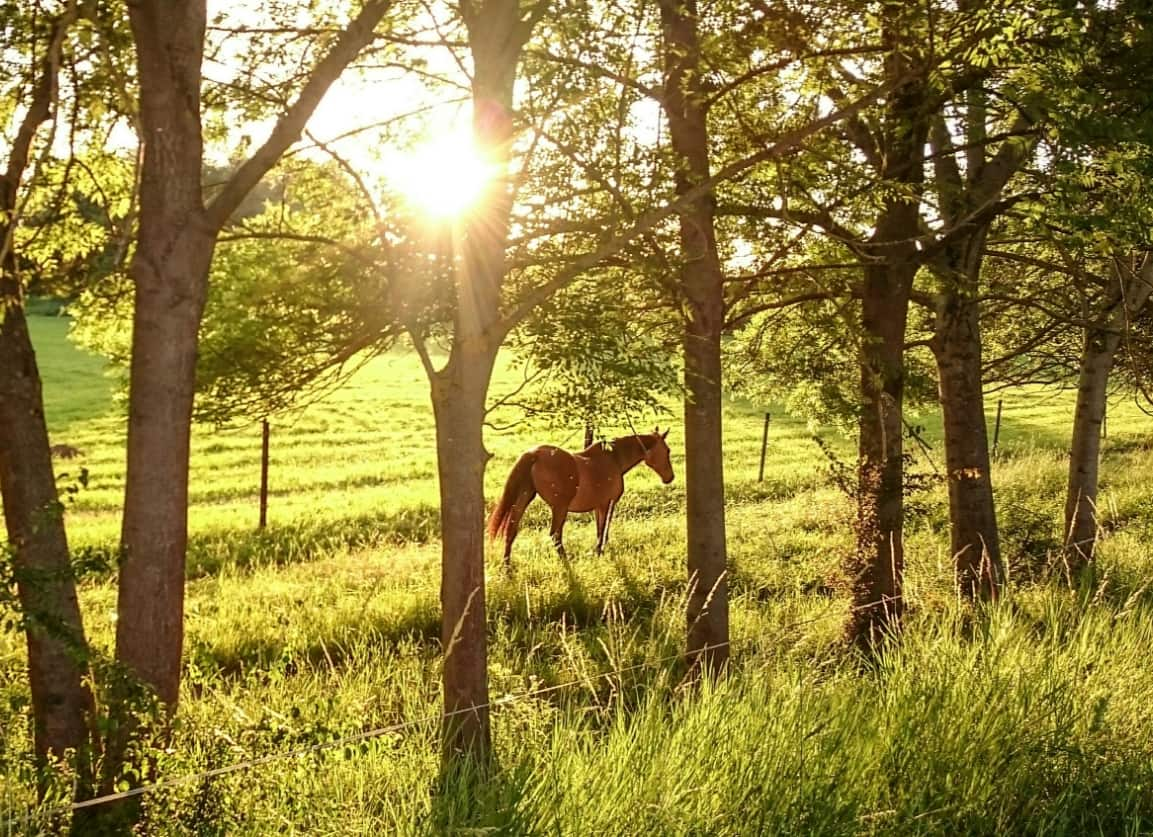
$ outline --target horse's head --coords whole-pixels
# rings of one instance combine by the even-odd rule
[[[642,439],[644,450],[644,462],[657,473],[665,484],[671,483],[674,478],[674,474],[670,459],[670,450],[665,440],[668,434],[669,430],[661,432],[658,426],[652,434],[646,434]]]

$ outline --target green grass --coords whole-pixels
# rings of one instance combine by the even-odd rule
[[[184,692],[171,749],[157,754],[162,775],[176,776],[321,744],[379,726],[410,725],[356,744],[282,759],[151,797],[148,833],[177,834],[1117,834],[1153,831],[1153,669],[1147,663],[1153,624],[1148,594],[1153,452],[1144,442],[1149,419],[1125,403],[1111,406],[1102,498],[1104,587],[1092,601],[1079,601],[1044,582],[1045,568],[1058,531],[1071,398],[1034,390],[1007,392],[995,479],[1014,586],[1005,600],[987,614],[966,614],[953,599],[944,490],[930,491],[908,528],[909,628],[900,648],[875,669],[862,668],[839,642],[847,603],[839,563],[851,544],[852,509],[831,481],[805,422],[774,410],[765,482],[756,481],[764,405],[729,403],[725,411],[734,662],[731,678],[713,689],[687,690],[679,682],[685,584],[679,421],[670,437],[679,481],[665,488],[647,471],[631,475],[608,552],[594,558],[592,521],[579,515],[566,530],[572,562],[555,559],[536,508],[516,546],[514,575],[501,573],[495,547],[489,569],[490,672],[493,698],[560,688],[505,704],[493,714],[500,769],[488,781],[440,780],[436,740],[439,707],[439,553],[431,414],[419,363],[399,352],[373,362],[346,388],[273,428],[271,528],[255,532],[259,431],[197,428],[194,438]],[[80,447],[92,478],[66,514],[76,549],[111,556],[122,489],[123,429],[98,362],[63,343],[64,320],[34,318],[53,439]],[[0,819],[27,817],[0,834],[33,832],[43,813],[33,802],[21,636],[0,631]],[[494,495],[521,449],[540,440],[576,446],[580,432],[528,426],[485,438],[494,455],[486,485]],[[95,572],[81,589],[88,630],[99,653],[110,655],[116,608],[114,579]],[[943,461],[938,419],[916,417],[932,447],[914,467],[930,472]],[[494,390],[515,385],[515,370],[500,368]],[[838,454],[851,459],[851,443],[827,432]]]
[[[57,316],[30,316],[29,325],[37,353],[37,361],[43,381],[45,409],[55,442],[69,443],[69,432],[82,425],[101,425],[95,420],[108,415],[112,408],[112,381],[104,375],[105,361],[77,348],[66,339],[70,320]]]

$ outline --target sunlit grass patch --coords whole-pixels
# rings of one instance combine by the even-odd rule
[[[1012,587],[988,613],[962,608],[953,589],[945,490],[939,483],[913,498],[906,535],[907,631],[881,666],[865,666],[842,643],[849,601],[843,563],[853,548],[855,514],[804,420],[742,401],[726,405],[726,494],[732,641],[730,678],[699,689],[684,686],[683,642],[686,595],[683,445],[675,420],[671,437],[677,481],[666,487],[643,468],[632,473],[604,555],[596,556],[592,515],[574,515],[565,529],[568,562],[552,549],[544,503],[531,506],[506,573],[498,543],[486,555],[490,679],[498,769],[484,784],[439,776],[440,663],[438,500],[431,416],[424,377],[415,358],[396,352],[369,363],[348,387],[273,425],[270,526],[256,531],[260,429],[196,427],[193,442],[184,688],[171,751],[157,755],[166,778],[276,755],[272,762],[158,794],[148,803],[150,833],[836,834],[1143,833],[1153,829],[1152,675],[1146,661],[1153,632],[1148,549],[1153,513],[1147,490],[1153,451],[1143,440],[1149,419],[1122,404],[1112,408],[1103,469],[1101,566],[1104,583],[1094,599],[1080,600],[1047,580],[1060,535],[1070,398],[1036,391],[1006,393],[994,480]],[[89,483],[67,513],[75,551],[106,559],[107,570],[86,577],[80,595],[96,652],[111,655],[116,617],[115,554],[123,487],[123,423],[106,400],[85,396],[83,410],[49,413],[50,422],[85,454],[59,469],[89,468]],[[32,807],[23,637],[0,631],[0,817]],[[529,426],[487,435],[486,496],[495,497],[520,451],[544,440],[577,448],[583,427],[561,432]],[[916,471],[931,474],[943,461],[939,420],[916,416],[930,450],[910,444]],[[817,429],[844,465],[854,462],[853,440]],[[773,411],[763,482],[757,480],[765,409]],[[494,388],[518,380],[505,358]]]

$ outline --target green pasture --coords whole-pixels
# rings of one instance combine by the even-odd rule
[[[1153,669],[1148,663],[1153,617],[1147,590],[1153,521],[1151,419],[1126,401],[1111,405],[1101,508],[1105,586],[1091,599],[1078,599],[1045,580],[1059,532],[1072,394],[1028,389],[1006,393],[994,476],[1013,588],[989,613],[968,614],[953,599],[944,491],[940,486],[912,499],[908,532],[909,626],[903,645],[875,668],[864,670],[839,642],[848,600],[838,566],[851,544],[852,509],[811,436],[819,432],[850,465],[852,442],[767,405],[733,402],[726,407],[726,462],[734,658],[731,678],[697,693],[678,684],[685,590],[681,437],[676,410],[666,417],[678,480],[666,488],[649,472],[632,473],[605,557],[592,556],[592,521],[580,515],[565,530],[572,562],[560,563],[547,543],[539,507],[516,545],[514,574],[503,574],[495,546],[488,564],[491,696],[512,699],[493,712],[500,769],[483,785],[462,776],[438,779],[439,635],[435,453],[427,388],[417,359],[398,351],[370,362],[349,385],[272,426],[270,528],[256,532],[260,429],[197,427],[193,440],[185,681],[174,741],[156,756],[163,775],[171,777],[312,747],[369,730],[394,730],[158,793],[149,800],[147,833],[166,834],[1138,834],[1153,831]],[[65,341],[66,319],[34,317],[52,441],[79,447],[83,457],[60,465],[66,483],[85,467],[89,478],[66,512],[71,542],[79,555],[112,556],[122,492],[124,420],[98,362]],[[35,832],[47,819],[34,803],[21,636],[0,631],[0,834]],[[521,449],[544,440],[577,448],[582,430],[527,425],[487,435],[489,496],[494,496]],[[96,563],[81,590],[87,628],[99,655],[110,654],[116,607],[114,579]],[[910,418],[924,429],[927,451],[910,442],[918,472],[933,473],[944,461],[935,414]],[[772,411],[765,481],[756,481],[765,409]],[[498,372],[493,395],[519,381],[511,359]],[[605,435],[629,432],[625,418]],[[987,403],[991,427],[998,395]]]

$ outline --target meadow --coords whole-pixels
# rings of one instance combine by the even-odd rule
[[[260,429],[198,427],[193,440],[185,682],[173,741],[156,755],[161,775],[172,778],[295,752],[148,796],[148,834],[1064,834],[1139,834],[1153,832],[1152,580],[1153,458],[1149,417],[1124,400],[1111,405],[1103,469],[1101,587],[1086,597],[1063,591],[1048,576],[1060,530],[1072,394],[1038,389],[1007,392],[994,476],[1012,585],[1001,603],[974,615],[953,596],[944,489],[939,485],[912,498],[907,537],[909,618],[905,638],[879,664],[866,668],[840,642],[848,600],[839,566],[852,541],[852,508],[806,422],[769,405],[730,401],[725,416],[733,666],[726,681],[697,690],[680,685],[685,591],[682,462],[676,410],[666,417],[678,480],[668,487],[644,469],[631,474],[607,552],[596,558],[591,515],[576,516],[565,531],[572,561],[560,563],[548,542],[539,503],[529,515],[506,576],[494,545],[489,558],[490,683],[499,770],[485,783],[438,776],[439,648],[437,501],[431,408],[419,361],[400,351],[372,361],[346,386],[272,426],[270,527],[256,531]],[[112,557],[123,485],[124,419],[99,361],[71,347],[63,318],[34,317],[52,441],[77,446],[84,455],[58,466],[70,491],[67,519],[71,544],[89,569],[81,588],[87,631],[98,654],[110,655],[116,615]],[[30,761],[22,637],[0,631],[0,835],[48,830],[50,802],[37,807]],[[579,448],[581,429],[526,425],[488,436],[490,498],[523,448],[544,441]],[[939,419],[930,412],[916,418],[929,449],[910,444],[917,472],[933,474],[943,461]],[[773,411],[765,479],[756,480],[764,410]],[[816,429],[844,462],[852,462],[852,442],[830,430]],[[498,372],[494,395],[519,380],[509,361]],[[624,420],[606,436],[629,432]]]

